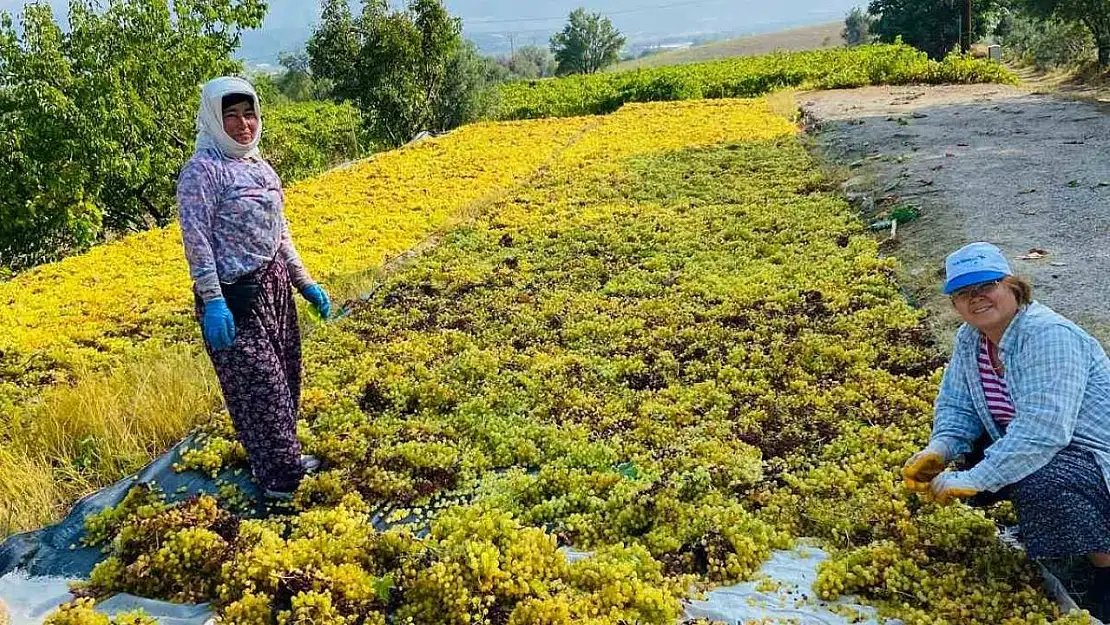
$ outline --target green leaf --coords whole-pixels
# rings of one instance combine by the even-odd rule
[[[639,468],[633,463],[629,462],[626,462],[621,464],[617,465],[616,470],[623,476],[628,479],[634,480],[639,478],[640,474]]]
[[[377,579],[374,583],[374,591],[376,596],[382,604],[389,604],[391,592],[394,586],[394,577],[392,573]]]

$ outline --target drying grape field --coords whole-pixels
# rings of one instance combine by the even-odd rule
[[[263,518],[242,518],[231,490],[172,503],[156,491],[138,488],[119,506],[89,518],[84,543],[103,547],[106,557],[80,591],[88,597],[54,614],[53,625],[108,623],[90,610],[94,599],[121,592],[181,602],[211,602],[225,624],[675,624],[691,592],[750,578],[771,553],[798,538],[817,538],[830,553],[815,586],[822,600],[853,593],[909,624],[1082,624],[1086,618],[1060,614],[1031,562],[996,538],[998,524],[1013,519],[1010,507],[937,506],[904,489],[897,469],[928,438],[932,401],[944,362],[920,311],[909,306],[895,278],[897,268],[805,146],[792,111],[773,98],[628,103],[608,115],[482,124],[301,184],[290,191],[290,215],[309,266],[326,279],[341,280],[440,231],[437,241],[381,277],[373,290],[348,300],[344,319],[314,326],[305,344],[305,387],[300,434],[307,451],[325,460],[325,470],[306,479],[288,510]],[[140,297],[172,302],[143,309],[106,295],[103,306],[145,328],[143,313],[159,323],[101,345],[103,331],[77,324],[73,306],[41,313],[54,326],[37,340],[56,342],[35,379],[9,379],[9,406],[25,406],[29,394],[83,372],[64,358],[111,365],[150,345],[200,339],[170,291],[184,290],[184,268],[162,269],[172,256],[172,233],[90,255],[126,274],[120,254],[154,263]],[[225,414],[216,414],[180,469],[213,472],[244,465]],[[2,286],[70,286],[80,302],[84,258],[66,270],[47,267]],[[18,334],[7,354],[29,353],[33,340]],[[593,554],[570,563],[563,547]],[[0,321],[34,332],[26,317]],[[367,215],[359,204],[394,207]]]

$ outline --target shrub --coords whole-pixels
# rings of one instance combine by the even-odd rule
[[[264,110],[265,119],[262,149],[265,157],[287,184],[316,174],[341,163],[358,158],[371,151],[369,145],[361,130],[361,115],[354,105],[315,101],[311,102],[288,104]]]
[[[500,119],[520,119],[609,113],[629,102],[713,98],[758,97],[783,88],[845,88],[876,84],[959,82],[989,82],[1014,83],[1017,79],[1007,71],[986,60],[950,56],[940,61],[932,61],[923,53],[900,42],[890,45],[876,45],[739,58],[703,63],[554,79],[512,82],[498,87],[499,103],[490,116]]]
[[[1021,15],[1013,15],[1008,18],[1006,33],[1002,40],[1012,56],[1022,62],[1032,65],[1040,70],[1047,70],[1081,65],[1095,60],[1096,54],[1095,44],[1091,33],[1083,24],[1056,19],[1041,20]]]

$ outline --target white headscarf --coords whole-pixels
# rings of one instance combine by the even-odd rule
[[[262,131],[261,110],[259,99],[255,90],[249,82],[241,78],[229,76],[214,79],[205,84],[202,90],[201,99],[196,121],[197,131],[196,150],[215,149],[227,157],[239,159],[260,156],[258,146]],[[259,119],[258,131],[250,144],[243,145],[231,137],[224,131],[222,99],[229,94],[247,94],[254,100],[254,109]]]

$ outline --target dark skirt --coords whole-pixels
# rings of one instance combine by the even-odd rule
[[[1001,494],[1013,502],[1018,516],[1020,537],[1030,558],[1061,558],[1085,555],[1091,553],[1110,553],[1110,492],[1094,455],[1089,451],[1070,446],[1061,451],[1044,467],[1019,482],[1004,489]]]
[[[206,349],[213,363],[238,439],[245,447],[253,474],[262,488],[285,493],[296,488],[304,474],[300,460],[301,448],[295,432],[301,387],[301,344],[291,281],[284,263],[271,262],[231,285],[223,285],[225,298],[234,315],[236,332],[233,344],[225,350],[214,351],[205,343]],[[203,319],[203,301],[195,297],[197,319]]]

